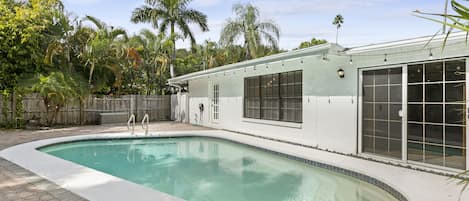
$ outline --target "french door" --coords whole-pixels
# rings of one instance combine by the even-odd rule
[[[467,108],[466,59],[450,59],[452,60],[431,61],[378,69],[360,70],[360,129],[361,136],[360,143],[360,152],[386,157],[399,159],[410,162],[459,169],[467,169],[467,145],[469,141],[466,134],[467,128]]]
[[[212,123],[217,123],[219,120],[219,114],[220,116],[219,109],[219,105],[220,99],[219,101],[220,89],[220,85],[218,84],[212,84],[211,87],[211,117]]]

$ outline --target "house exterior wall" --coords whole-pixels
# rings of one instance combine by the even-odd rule
[[[424,43],[384,47],[364,49],[358,48],[334,55],[332,54],[327,55],[327,61],[323,60],[321,55],[313,55],[287,59],[234,70],[228,70],[193,78],[188,80],[189,88],[189,97],[190,123],[210,127],[246,133],[298,143],[349,154],[358,154],[360,150],[360,98],[359,93],[360,89],[359,76],[360,69],[379,67],[403,66],[408,63],[449,58],[469,56],[469,49],[463,39],[449,42],[443,51],[441,40],[435,40],[426,47]],[[263,75],[282,72],[294,71],[303,70],[303,123],[290,123],[243,118],[244,78],[259,75]],[[220,87],[220,119],[216,121],[210,118],[210,109],[211,86],[218,83]],[[336,71],[340,68],[345,69],[345,78],[339,78]],[[200,111],[199,106],[202,102],[205,111]],[[428,55],[432,52],[432,58]],[[349,63],[352,58],[353,64]]]

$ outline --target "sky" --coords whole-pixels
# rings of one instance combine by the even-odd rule
[[[281,34],[279,43],[281,48],[289,50],[298,47],[302,41],[307,41],[314,37],[327,40],[331,42],[335,42],[336,29],[332,22],[337,13],[344,17],[344,24],[339,33],[339,44],[345,47],[351,47],[423,36],[432,35],[440,29],[442,25],[413,16],[412,11],[417,10],[442,13],[445,0],[193,0],[189,6],[206,14],[208,18],[209,32],[201,32],[197,27],[193,27],[197,42],[200,43],[208,39],[218,41],[222,27],[228,18],[233,18],[232,5],[238,3],[251,3],[259,8],[262,20],[273,20],[278,24],[281,30]],[[63,0],[68,11],[79,17],[90,15],[98,18],[110,25],[124,28],[130,33],[137,33],[143,28],[151,29],[151,25],[141,24],[133,24],[130,20],[131,13],[136,8],[144,5],[144,0]],[[189,41],[178,41],[178,47],[189,47]]]

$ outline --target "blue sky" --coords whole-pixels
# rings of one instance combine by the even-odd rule
[[[233,17],[231,6],[236,3],[252,3],[260,8],[262,19],[273,19],[281,28],[280,48],[291,49],[297,47],[301,41],[309,40],[313,37],[335,42],[335,28],[331,23],[336,14],[343,14],[345,22],[339,36],[339,43],[344,46],[349,47],[428,35],[432,35],[442,27],[439,25],[413,16],[411,12],[417,9],[428,12],[442,12],[444,5],[444,0],[194,0],[191,4],[192,8],[202,11],[207,15],[210,31],[202,34],[196,27],[194,30],[198,43],[208,39],[218,41],[221,29],[226,19]],[[141,28],[152,28],[148,25],[130,23],[131,10],[143,5],[144,0],[63,0],[67,10],[79,16],[90,15],[97,17],[110,25],[123,27],[131,33],[138,33]],[[188,47],[188,42],[179,41],[179,47]]]

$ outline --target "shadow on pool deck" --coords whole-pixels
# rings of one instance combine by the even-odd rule
[[[76,195],[45,179],[0,157],[0,201],[81,201],[86,200]],[[112,125],[104,125],[82,126],[44,130],[0,130],[0,151],[9,147],[20,144],[43,139],[70,136],[103,133],[108,133],[127,132],[127,126],[124,124],[114,124]],[[173,122],[160,122],[156,123],[151,123],[149,127],[149,132],[162,131],[204,130],[208,130],[209,128],[195,126]],[[135,132],[144,132],[138,124],[135,129]]]

